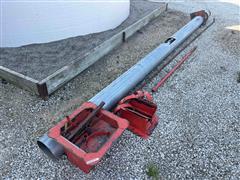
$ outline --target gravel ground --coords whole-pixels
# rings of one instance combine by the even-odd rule
[[[158,114],[160,121],[152,136],[147,140],[143,140],[127,130],[113,146],[99,165],[92,171],[86,175],[68,162],[64,156],[59,162],[53,162],[46,158],[36,146],[36,140],[59,120],[60,115],[70,111],[72,107],[85,101],[109,83],[138,60],[150,51],[188,21],[185,14],[173,11],[164,14],[141,31],[127,42],[104,58],[51,96],[48,101],[43,101],[33,95],[10,84],[0,83],[0,99],[2,106],[0,106],[1,119],[0,124],[2,128],[0,134],[0,170],[3,179],[148,179],[146,172],[148,164],[155,164],[159,170],[159,178],[164,179],[238,179],[240,172],[240,85],[237,81],[237,74],[240,70],[240,36],[239,31],[227,29],[228,26],[239,25],[239,6],[233,3],[216,2],[208,3],[186,1],[189,3],[170,3],[168,7],[185,12],[189,12],[205,8],[210,9],[217,20],[214,25],[190,46],[198,45],[197,51],[183,66],[154,96],[158,106]],[[161,78],[159,74],[144,88],[148,90]],[[178,59],[192,47],[190,47],[176,59]],[[166,69],[173,65],[172,62]]]
[[[150,2],[142,0],[132,0],[131,3],[130,14],[126,21],[125,21],[119,26],[113,30],[82,36],[74,37],[62,40],[49,43],[37,44],[33,44],[16,48],[0,48],[0,65],[40,81],[57,71],[59,69],[73,61],[82,57],[89,53],[90,50],[96,47],[100,44],[129,26],[156,9],[161,5],[158,3]],[[162,5],[162,8],[165,9],[165,6]]]

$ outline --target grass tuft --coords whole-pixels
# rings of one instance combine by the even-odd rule
[[[146,174],[150,177],[155,180],[158,180],[159,178],[159,170],[157,166],[153,164],[149,164],[147,168],[147,170]]]

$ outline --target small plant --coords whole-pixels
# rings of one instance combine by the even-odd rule
[[[237,82],[240,83],[240,70],[237,74]]]
[[[153,164],[149,164],[147,168],[147,170],[146,174],[151,178],[155,180],[158,180],[159,178],[159,170],[157,166]]]

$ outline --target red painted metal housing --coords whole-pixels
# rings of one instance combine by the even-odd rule
[[[129,121],[129,125],[128,129],[134,133],[145,139],[149,137],[158,123],[158,118],[156,115],[157,106],[153,103],[153,99],[151,95],[148,92],[144,91],[137,91],[137,92],[131,95],[126,97],[122,100],[121,100],[119,104],[114,111],[116,115]]]
[[[94,104],[90,102],[86,102],[70,115],[65,118],[55,126],[49,130],[48,136],[63,146],[64,152],[67,156],[70,162],[78,167],[83,171],[87,173],[99,162],[115,140],[121,135],[126,128],[143,138],[148,138],[158,123],[158,119],[155,113],[156,113],[157,106],[152,101],[152,97],[148,92],[138,91],[132,95],[128,96],[121,101],[113,113],[99,108]],[[85,121],[91,116],[91,123]],[[83,129],[79,131],[79,127],[85,127]],[[97,109],[98,109],[97,113],[92,114]],[[86,127],[81,125],[87,123]]]
[[[95,117],[94,121],[91,125],[91,132],[84,132],[80,135],[74,138],[73,143],[64,136],[65,131],[73,131],[97,106],[92,103],[88,102],[85,103],[71,114],[69,117],[67,117],[60,122],[49,131],[48,136],[55,140],[64,147],[64,151],[68,158],[70,162],[78,167],[86,173],[88,173],[101,159],[107,151],[111,146],[113,142],[119,137],[128,126],[129,122],[124,119],[119,117],[112,113],[105,110],[101,109]],[[65,128],[67,124],[67,129]]]

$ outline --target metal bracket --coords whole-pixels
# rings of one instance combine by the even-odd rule
[[[46,83],[40,84],[38,82],[37,86],[38,92],[40,97],[45,100],[48,100],[48,92]]]

